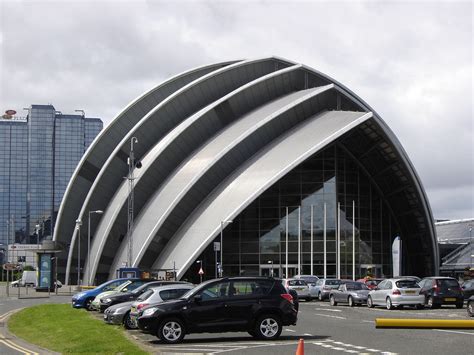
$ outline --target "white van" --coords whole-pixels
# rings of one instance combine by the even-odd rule
[[[18,280],[11,283],[11,286],[14,287],[27,286],[31,286],[36,287],[37,276],[36,275],[36,271],[24,271],[22,275],[21,279]]]

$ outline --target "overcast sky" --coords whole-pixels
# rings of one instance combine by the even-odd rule
[[[13,109],[19,111],[33,103],[42,104],[51,103],[63,113],[72,113],[76,109],[84,109],[88,117],[101,117],[106,125],[133,99],[173,75],[200,65],[232,59],[251,58],[276,55],[306,64],[342,82],[360,96],[376,110],[398,136],[421,178],[428,195],[435,218],[474,218],[473,65],[473,6],[471,1],[366,1],[362,2],[352,1],[205,1],[28,1],[0,0],[0,80],[0,110]]]

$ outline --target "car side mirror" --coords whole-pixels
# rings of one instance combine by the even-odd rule
[[[194,298],[194,302],[197,303],[201,302],[202,300],[202,296],[200,295],[195,295]]]

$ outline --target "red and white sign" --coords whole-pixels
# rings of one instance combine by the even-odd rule
[[[17,113],[15,110],[13,110],[9,109],[11,110],[6,110],[5,113],[6,115],[13,116]]]
[[[203,275],[204,273],[203,269],[201,268],[203,267],[201,267],[198,273],[199,275]]]

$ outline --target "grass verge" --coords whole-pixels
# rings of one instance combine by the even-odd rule
[[[126,338],[121,327],[109,325],[90,316],[87,311],[74,309],[68,304],[49,304],[27,308],[12,315],[8,323],[9,330],[17,336],[31,343],[47,349],[62,353],[89,353],[112,354],[148,354]]]

